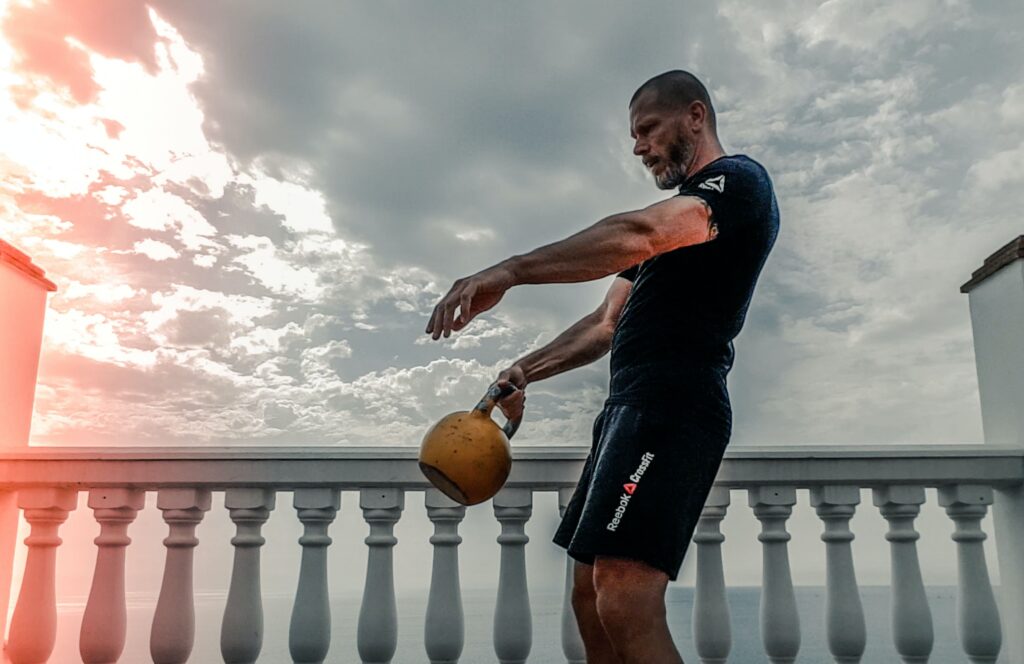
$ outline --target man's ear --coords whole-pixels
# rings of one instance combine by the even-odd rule
[[[702,102],[698,100],[693,100],[688,107],[686,115],[687,125],[687,129],[693,133],[699,133],[705,123],[706,117],[706,108]]]

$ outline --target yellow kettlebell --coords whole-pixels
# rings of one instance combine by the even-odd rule
[[[451,499],[463,505],[474,505],[492,498],[503,486],[510,472],[512,462],[510,440],[519,426],[522,417],[507,422],[502,428],[490,417],[497,401],[519,389],[510,383],[501,389],[495,381],[488,389],[484,396],[472,410],[452,412],[444,417],[426,432],[420,448],[419,467],[429,481]]]

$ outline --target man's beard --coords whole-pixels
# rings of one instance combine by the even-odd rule
[[[691,159],[694,149],[680,137],[669,148],[664,167],[655,177],[656,185],[662,190],[673,189],[681,185],[686,180],[686,165]]]

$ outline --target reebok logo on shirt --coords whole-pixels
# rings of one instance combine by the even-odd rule
[[[621,520],[642,476],[647,469],[654,457],[654,453],[645,452],[641,459],[640,463],[636,470],[627,478],[631,481],[623,485],[624,491],[616,508],[612,520],[606,525],[606,529],[614,532],[617,528]]]
[[[725,175],[723,174],[708,179],[698,185],[699,188],[716,191],[720,193],[724,192]]]

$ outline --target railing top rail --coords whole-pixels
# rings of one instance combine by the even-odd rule
[[[218,447],[40,447],[0,452],[0,490],[37,486],[162,488],[199,485],[216,491],[233,487],[270,487],[286,490],[303,487],[329,486],[350,490],[371,486],[391,486],[420,491],[429,486],[416,464],[418,448],[409,446],[395,447],[280,446]],[[739,445],[729,448],[716,480],[719,485],[740,488],[768,485],[814,486],[828,484],[851,484],[863,487],[903,484],[935,486],[957,483],[1015,486],[1024,482],[1024,447],[968,444],[964,445]],[[550,490],[575,486],[589,448],[581,446],[519,446],[513,448],[513,468],[506,486]]]
[[[406,445],[382,446],[297,445],[273,446],[193,446],[38,446],[16,449],[0,449],[0,462],[15,460],[81,460],[226,459],[245,460],[288,459],[292,460],[315,459],[417,459],[419,447]],[[955,444],[894,444],[830,444],[749,444],[729,445],[725,455],[726,459],[779,458],[791,459],[806,458],[935,458],[968,456],[985,457],[1024,456],[1024,446],[973,443]],[[512,445],[513,459],[584,459],[590,451],[590,446],[574,445]]]

